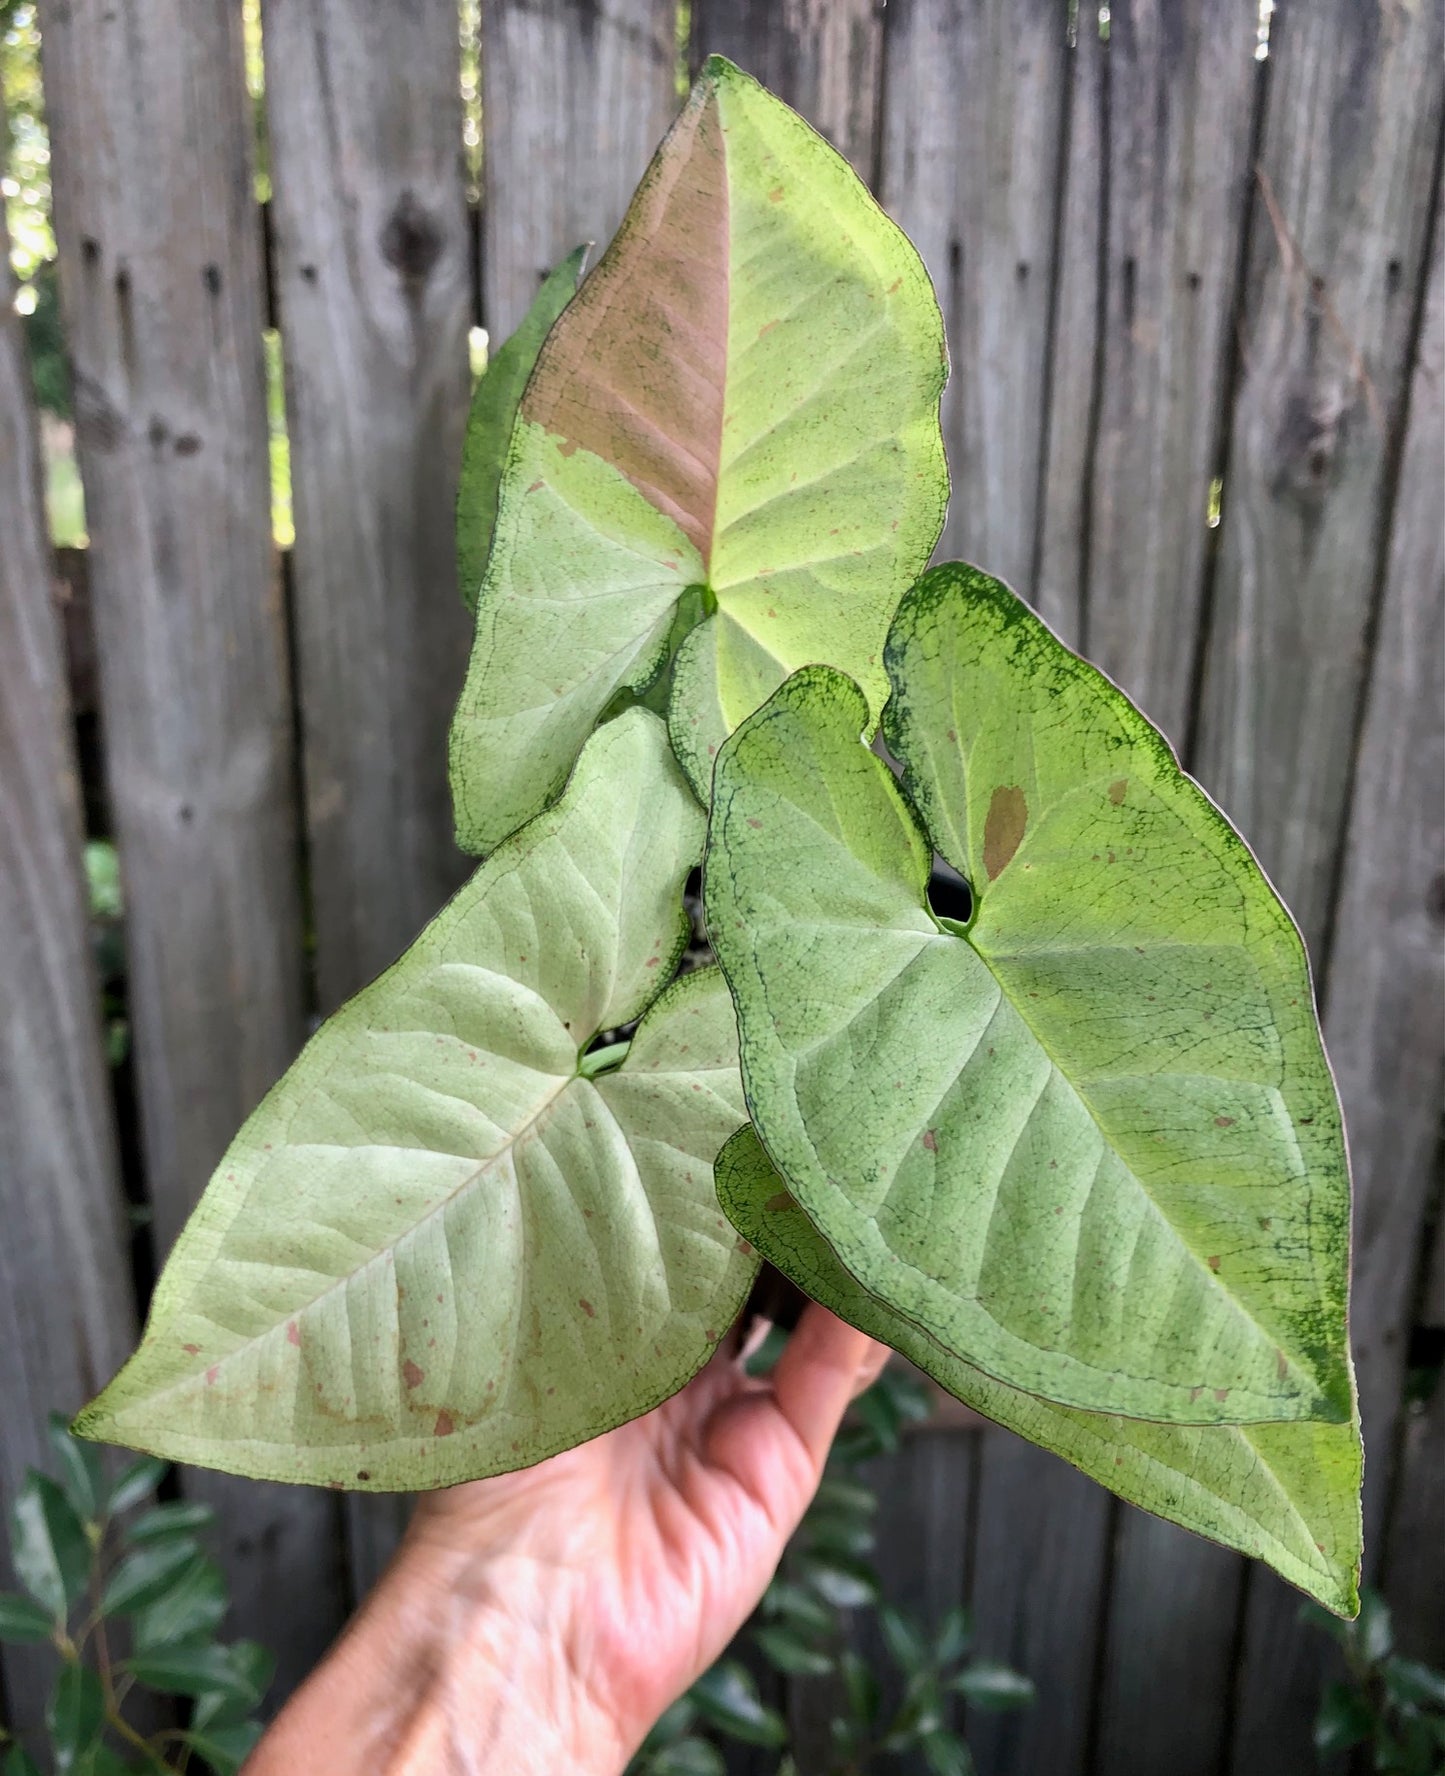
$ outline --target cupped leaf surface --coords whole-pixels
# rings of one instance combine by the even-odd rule
[[[370,1489],[425,1488],[526,1465],[649,1409],[695,1374],[740,1307],[756,1267],[717,1206],[710,1168],[723,1139],[744,1120],[731,1001],[716,969],[684,977],[662,992],[685,939],[681,886],[700,849],[702,821],[656,716],[636,709],[603,726],[587,745],[564,797],[489,858],[398,963],[326,1024],[238,1135],[166,1265],[140,1351],[77,1423],[82,1433],[241,1473]],[[642,1013],[620,1065],[588,1044]]]
[[[1303,1422],[1241,1426],[1166,1425],[1057,1406],[993,1380],[945,1350],[917,1326],[862,1288],[847,1272],[774,1170],[751,1127],[744,1127],[725,1145],[715,1166],[719,1196],[733,1224],[770,1264],[849,1323],[898,1350],[971,1408],[1069,1461],[1127,1501],[1263,1561],[1338,1614],[1355,1614],[1361,1551],[1360,1443],[1354,1426]]]
[[[705,587],[704,616],[683,643],[671,689],[670,734],[696,791],[706,800],[716,746],[797,665],[822,658],[847,668],[869,692],[875,714],[886,690],[881,651],[890,615],[937,541],[947,495],[937,404],[947,368],[940,315],[921,260],[842,158],[792,112],[728,62],[712,58],[656,156],[611,247],[548,336],[522,400],[500,489],[495,539],[478,603],[475,649],[452,731],[452,778],[459,842],[472,851],[487,851],[558,790],[593,723],[620,691],[644,689],[667,657],[677,605],[689,588]]]
[[[850,1273],[871,1292],[993,1378],[1062,1404],[1184,1424],[1351,1418],[1354,1399],[1344,1331],[1349,1188],[1337,1102],[1316,1027],[1305,956],[1296,930],[1242,843],[1137,710],[994,581],[954,568],[930,573],[902,605],[888,647],[893,690],[885,725],[933,839],[884,764],[860,743],[866,700],[840,672],[801,671],[736,734],[719,759],[706,874],[708,929],[739,1006],[745,1084],[754,1121],[771,1158]],[[926,893],[934,845],[970,880],[975,908],[967,930],[932,916]]]

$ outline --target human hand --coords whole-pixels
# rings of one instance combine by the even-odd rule
[[[686,1389],[646,1416],[528,1470],[425,1495],[398,1557],[348,1633],[260,1745],[246,1776],[281,1776],[281,1772],[498,1772],[498,1776],[617,1776],[655,1719],[716,1658],[756,1605],[815,1490],[834,1434],[849,1400],[877,1376],[887,1350],[811,1303],[769,1378],[750,1378],[738,1359],[720,1354]]]

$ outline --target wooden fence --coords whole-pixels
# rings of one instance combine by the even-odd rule
[[[1441,1658],[1444,1249],[1427,1250],[1438,1202],[1445,910],[1442,714],[1442,0],[1230,0],[954,0],[692,0],[689,37],[674,0],[483,0],[480,23],[485,157],[479,218],[465,186],[457,0],[263,0],[269,213],[259,211],[239,0],[41,0],[63,302],[91,542],[84,571],[99,679],[107,808],[122,860],[132,1060],[118,1101],[103,1061],[81,862],[74,729],[18,323],[0,283],[0,1495],[43,1457],[44,1412],[78,1405],[128,1349],[151,1256],[134,1250],[126,1202],[144,1201],[163,1252],[238,1122],[294,1054],[308,1026],[388,962],[464,873],[450,842],[443,739],[468,640],[451,570],[450,508],[467,393],[467,327],[512,328],[542,273],[580,239],[605,241],[678,99],[679,58],[727,52],[787,96],[846,153],[919,246],[940,289],[954,360],[944,411],[955,488],[944,548],[1006,577],[1144,704],[1250,838],[1305,929],[1351,1130],[1357,1193],[1354,1332],[1366,1423],[1368,1575],[1391,1595],[1409,1649]],[[1289,1591],[1264,1571],[1129,1508],[1005,1431],[950,1428],[917,1435],[886,1474],[881,1556],[902,1600],[932,1612],[968,1598],[984,1647],[1036,1677],[1036,1708],[968,1723],[982,1776],[1291,1776],[1314,1768],[1308,1729],[1327,1658]],[[185,1491],[221,1504],[238,1627],[277,1649],[283,1688],[307,1670],[396,1538],[399,1507],[190,1473]],[[285,561],[272,545],[262,330],[283,335],[297,541]],[[7,1714],[23,1729],[43,1707],[36,1662],[6,1653]],[[826,1706],[804,1682],[785,1699],[806,1741]],[[1402,1385],[1433,1365],[1438,1385],[1406,1412]]]

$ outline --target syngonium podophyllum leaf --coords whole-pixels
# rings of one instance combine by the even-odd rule
[[[140,1350],[76,1424],[81,1433],[244,1474],[373,1489],[424,1488],[527,1465],[651,1408],[694,1375],[741,1306],[757,1264],[720,1213],[710,1175],[717,1148],[744,1118],[731,1001],[716,969],[688,975],[662,991],[686,937],[681,888],[700,847],[702,820],[655,715],[636,709],[603,726],[585,748],[564,797],[492,855],[398,962],[325,1025],[239,1133],[166,1265]],[[595,1035],[642,1015],[630,1048],[588,1049]]]
[[[719,1196],[733,1224],[770,1264],[845,1320],[901,1352],[971,1408],[1065,1458],[1127,1501],[1266,1562],[1287,1579],[1341,1615],[1356,1613],[1361,1546],[1360,1445],[1352,1425],[1311,1422],[1205,1426],[1160,1424],[1057,1406],[993,1380],[957,1357],[857,1283],[783,1185],[751,1127],[744,1127],[726,1143],[715,1166]]]
[[[548,332],[575,292],[588,249],[583,245],[566,257],[545,279],[518,329],[493,353],[473,395],[464,443],[457,499],[457,550],[459,591],[469,610],[475,607],[494,529],[500,483],[520,399]]]
[[[886,688],[881,655],[889,616],[937,541],[947,493],[937,406],[946,370],[941,318],[921,260],[843,160],[795,114],[725,60],[711,58],[653,162],[612,245],[548,336],[522,400],[502,480],[494,544],[479,598],[473,660],[452,729],[452,780],[459,840],[470,851],[486,851],[555,794],[593,723],[619,692],[646,687],[666,662],[683,594],[700,587],[702,619],[682,643],[671,688],[670,734],[696,791],[706,800],[716,745],[796,666],[821,658],[849,669],[878,708]]]
[[[1299,934],[1246,849],[1140,713],[1099,673],[1073,655],[1003,586],[967,569],[929,573],[902,604],[887,646],[893,691],[884,726],[936,847],[972,884],[975,908],[968,929],[933,917],[927,898],[931,843],[885,764],[859,742],[867,707],[857,687],[828,667],[799,672],[731,740],[719,758],[705,878],[709,932],[738,1004],[744,1079],[753,1121],[770,1156],[852,1276],[959,1356],[1001,1381],[1066,1405],[1180,1423],[1351,1418],[1354,1396],[1345,1335],[1348,1181],[1337,1101],[1316,1024]]]

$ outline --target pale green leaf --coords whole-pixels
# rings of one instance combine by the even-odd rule
[[[720,1214],[710,1173],[720,1143],[744,1120],[731,1001],[716,969],[666,983],[688,933],[680,891],[700,849],[702,821],[655,716],[637,709],[602,727],[587,745],[564,798],[491,856],[396,965],[328,1022],[238,1135],[166,1266],[140,1351],[79,1422],[85,1433],[248,1474],[372,1489],[427,1488],[533,1463],[655,1406],[697,1372],[740,1308],[757,1263]],[[646,1012],[621,1065],[588,1079],[593,1038]]]
[[[517,330],[491,356],[473,394],[463,449],[457,500],[458,589],[468,609],[474,609],[490,547],[496,517],[498,491],[521,395],[548,332],[576,290],[588,249],[584,246],[574,250],[547,276]]]
[[[1348,1186],[1337,1100],[1316,1027],[1305,955],[1297,931],[1245,848],[1137,710],[1101,675],[1071,654],[1003,587],[965,569],[931,572],[903,604],[890,641],[889,745],[907,767],[933,843],[887,769],[858,739],[868,714],[860,690],[827,667],[803,670],[733,739],[719,763],[705,884],[709,932],[739,1004],[744,1074],[754,1123],[791,1189],[860,1283],[994,1377],[1061,1403],[1180,1423],[1350,1418],[1353,1393],[1344,1332]],[[976,905],[968,930],[933,916],[926,889],[934,846],[970,880]]]
[[[937,407],[946,369],[941,319],[921,261],[842,158],[793,113],[729,63],[713,57],[644,179],[612,246],[549,334],[522,399],[499,496],[494,544],[478,601],[475,649],[452,731],[452,781],[460,843],[485,852],[555,794],[598,716],[622,690],[646,688],[675,644],[674,613],[690,587],[706,587],[701,619],[684,641],[670,692],[669,732],[696,791],[706,799],[715,747],[797,665],[822,658],[848,668],[869,689],[875,716],[885,690],[881,652],[891,610],[933,549],[947,496]]]
[[[922,1330],[858,1286],[784,1186],[750,1127],[730,1139],[716,1163],[719,1195],[734,1224],[767,1261],[841,1317],[898,1350],[974,1410],[1056,1453],[1126,1500],[1218,1542],[1264,1560],[1290,1582],[1335,1611],[1351,1615],[1358,1606],[1357,1586],[1361,1548],[1359,1440],[1353,1426],[1298,1423],[1207,1427],[1166,1425],[1058,1407],[1003,1385],[945,1351]],[[942,1657],[956,1657],[967,1642],[966,1622],[959,1623]]]

